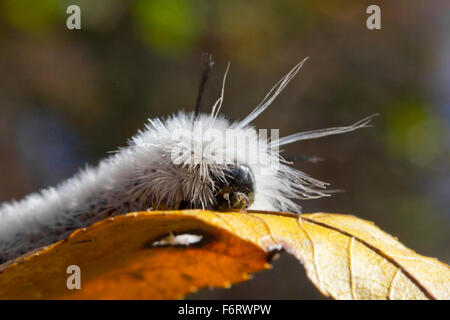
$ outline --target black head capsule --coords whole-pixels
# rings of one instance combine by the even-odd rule
[[[216,179],[215,190],[216,205],[215,209],[224,211],[232,209],[246,209],[254,202],[255,182],[254,174],[249,166],[242,164],[237,164],[233,165],[229,165],[225,177],[218,178]]]

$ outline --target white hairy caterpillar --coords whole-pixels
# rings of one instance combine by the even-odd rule
[[[293,199],[310,199],[328,195],[325,183],[315,179],[294,168],[279,154],[278,147],[298,141],[353,131],[368,126],[371,116],[348,126],[302,132],[274,140],[261,136],[251,124],[274,100],[298,72],[306,60],[304,59],[282,78],[269,92],[258,106],[244,120],[233,122],[219,114],[224,96],[224,83],[221,94],[210,114],[202,114],[181,112],[166,119],[150,119],[144,129],[131,138],[127,146],[118,150],[115,154],[101,161],[97,167],[89,167],[57,186],[29,195],[22,200],[0,205],[0,263],[5,262],[29,251],[63,239],[75,229],[87,226],[105,218],[129,212],[156,209],[178,209],[189,208],[226,210],[236,208],[245,208],[263,210],[300,212],[301,208]],[[242,145],[228,143],[246,137],[248,144]],[[209,135],[211,128],[217,134]],[[221,139],[226,135],[232,139]]]

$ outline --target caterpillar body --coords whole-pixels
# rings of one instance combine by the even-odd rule
[[[329,195],[325,189],[327,184],[315,179],[296,169],[280,155],[278,147],[297,141],[352,131],[367,126],[371,117],[366,118],[352,125],[298,133],[283,138],[269,139],[259,133],[250,123],[269,106],[301,68],[306,59],[299,63],[278,82],[255,109],[241,121],[231,121],[219,113],[224,96],[225,73],[221,96],[214,105],[211,113],[204,114],[180,112],[166,119],[150,119],[143,130],[130,139],[128,145],[102,161],[95,167],[87,167],[71,178],[58,185],[27,196],[22,200],[5,203],[0,206],[0,264],[25,253],[65,238],[75,229],[88,226],[105,218],[134,211],[158,209],[178,209],[191,208],[225,210],[232,209],[250,209],[300,212],[302,208],[293,200],[315,198]],[[244,145],[233,143],[243,137],[247,140]]]

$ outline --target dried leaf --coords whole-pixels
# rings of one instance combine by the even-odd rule
[[[70,237],[36,253],[32,253],[0,267],[0,298],[38,299],[43,298],[106,299],[167,299],[180,298],[203,287],[226,287],[249,278],[249,274],[271,267],[267,264],[273,250],[284,249],[302,262],[309,278],[323,294],[338,299],[450,299],[450,271],[448,266],[434,259],[418,255],[369,222],[351,216],[320,213],[299,215],[263,212],[238,212],[224,213],[205,211],[186,210],[180,211],[132,213],[99,222],[86,229],[77,230]],[[82,273],[82,290],[68,290],[66,268],[70,265],[79,265]]]

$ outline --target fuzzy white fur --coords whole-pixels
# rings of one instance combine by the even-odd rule
[[[183,201],[193,208],[211,208],[214,204],[214,177],[224,176],[228,164],[239,163],[248,165],[254,173],[256,185],[255,200],[250,209],[300,212],[300,207],[293,199],[307,199],[328,195],[325,191],[326,184],[290,167],[274,147],[300,140],[351,131],[367,126],[370,117],[349,126],[302,133],[271,141],[250,125],[252,121],[265,110],[303,65],[303,60],[280,80],[256,109],[240,122],[231,122],[219,114],[224,92],[213,107],[213,112],[195,117],[193,113],[181,112],[165,120],[157,119],[150,120],[143,131],[139,131],[129,142],[128,146],[121,149],[115,154],[101,161],[97,167],[89,167],[57,186],[29,195],[24,200],[1,204],[0,209],[0,263],[7,261],[31,250],[47,245],[64,238],[74,230],[83,227],[110,216],[158,207],[175,208]]]

